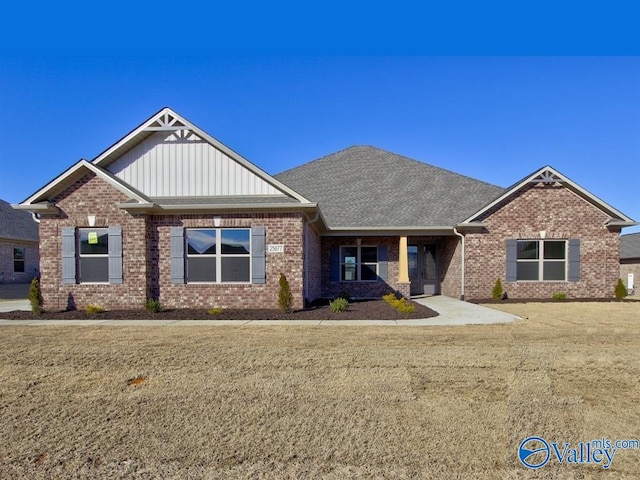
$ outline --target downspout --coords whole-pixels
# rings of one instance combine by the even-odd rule
[[[32,217],[33,221],[39,224],[40,222],[40,220],[37,213],[33,212],[31,212]]]
[[[317,222],[320,216],[320,212],[317,208],[316,211],[315,216],[310,220],[305,223],[304,236],[304,257],[303,261],[304,275],[304,299],[306,303],[309,297],[308,289],[309,290],[308,255],[308,236],[309,238],[308,230],[311,224]]]
[[[461,291],[460,300],[465,301],[465,236],[457,231],[456,227],[454,227],[453,231],[455,235],[459,236],[461,239],[462,252],[461,272],[462,270],[461,277]]]

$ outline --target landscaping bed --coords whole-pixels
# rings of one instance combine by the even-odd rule
[[[167,309],[156,313],[152,313],[143,308],[124,310],[109,310],[104,312],[90,314],[82,310],[47,312],[37,316],[28,311],[15,311],[0,314],[0,318],[32,320],[36,318],[66,320],[88,319],[105,320],[117,319],[136,320],[156,319],[195,320],[386,320],[431,318],[439,315],[435,311],[415,302],[411,302],[415,307],[415,312],[406,314],[399,312],[382,300],[363,300],[350,302],[346,310],[341,312],[332,312],[327,301],[317,301],[309,307],[304,309],[286,313],[273,309],[223,309],[221,313],[214,315],[208,313],[208,309]]]

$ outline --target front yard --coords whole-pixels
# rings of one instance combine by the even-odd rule
[[[576,443],[596,439],[638,439],[640,432],[640,302],[618,303],[581,303],[505,304],[496,307],[529,318],[507,325],[436,327],[4,327],[0,333],[0,478],[247,478],[404,479],[637,478],[640,474],[640,450],[618,451],[608,470],[599,466],[550,463],[536,471],[528,470],[517,459],[518,446],[527,436],[538,435],[551,441]]]

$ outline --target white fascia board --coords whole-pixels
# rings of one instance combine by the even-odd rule
[[[448,226],[418,227],[401,226],[391,227],[356,227],[332,228],[330,227],[321,235],[326,236],[445,236],[454,235],[454,226]]]
[[[133,203],[124,202],[116,205],[125,210],[131,210],[152,212],[160,214],[165,213],[170,213],[211,212],[215,213],[234,212],[258,212],[262,211],[281,212],[294,212],[315,209],[318,205],[313,203],[305,204],[281,204],[277,203],[271,204],[229,204],[223,205],[201,204],[179,205],[165,205],[154,203],[141,203],[137,204]]]
[[[515,193],[532,181],[544,171],[549,171],[559,179],[558,181],[572,190],[606,213],[615,216],[625,221],[635,222],[633,220],[605,202],[589,192],[552,167],[550,166],[544,166],[511,187],[499,197],[463,221],[462,224],[472,223],[477,218]]]
[[[66,181],[80,170],[85,169],[101,178],[126,195],[130,198],[139,202],[147,203],[149,200],[139,193],[129,187],[114,176],[87,161],[83,159],[78,162],[46,185],[21,203],[20,205],[30,206],[31,207],[46,198],[49,193],[65,185]]]
[[[110,156],[126,143],[146,131],[158,131],[158,128],[151,128],[150,125],[168,113],[186,126],[183,127],[171,127],[160,129],[161,130],[178,129],[191,131],[208,143],[219,150],[266,182],[272,185],[279,190],[296,199],[302,203],[311,204],[309,200],[277,180],[249,161],[171,109],[167,107],[165,107],[116,143],[106,150],[92,161],[93,164],[98,165],[106,164],[110,163]]]

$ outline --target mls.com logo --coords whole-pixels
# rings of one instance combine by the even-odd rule
[[[534,436],[524,439],[518,448],[518,455],[522,464],[531,469],[535,469],[540,468],[547,464],[551,455],[551,450],[549,445],[543,438]]]

